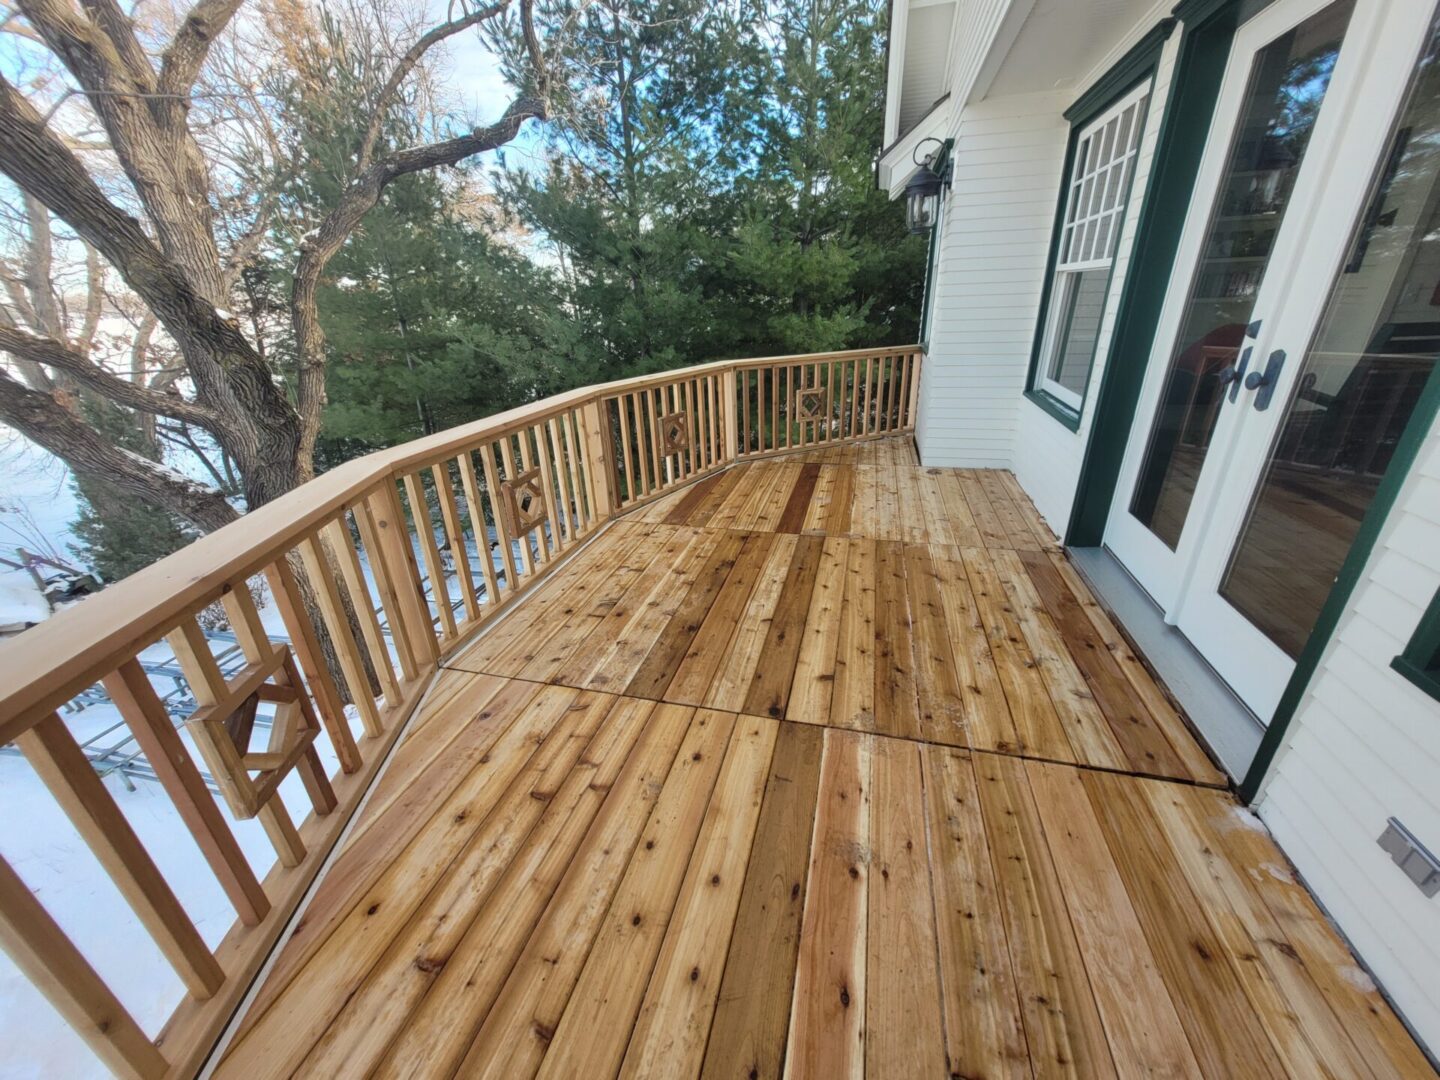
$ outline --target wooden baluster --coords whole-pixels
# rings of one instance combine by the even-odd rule
[[[720,408],[722,400],[722,390],[721,377],[713,375],[707,377],[709,400],[710,436],[708,444],[711,465],[718,464],[723,458],[724,427]],[[726,415],[731,411],[727,409]]]
[[[467,511],[477,548],[477,554],[486,586],[488,606],[495,609],[504,601],[494,567],[489,530],[486,524],[484,502],[474,467],[472,452],[467,450],[461,453],[456,460],[466,497]],[[491,488],[491,506],[497,522],[497,537],[500,511],[494,499],[495,491]]]
[[[859,404],[859,373],[861,361],[858,357],[848,361],[845,379],[846,392],[849,405],[849,423],[846,435],[852,439],[858,436],[859,432],[858,422],[859,416],[858,408]],[[842,407],[841,414],[843,418],[846,410]]]
[[[130,728],[135,739],[224,890],[243,925],[258,925],[270,910],[269,901],[223,815],[143,669],[136,660],[128,660],[103,679],[104,688]]]
[[[457,630],[446,577],[435,540],[432,521],[421,475],[411,472],[404,477],[403,482],[410,506],[411,517],[430,584],[431,598],[440,622],[442,641],[455,636]]]
[[[448,462],[441,462],[431,466],[431,474],[449,543],[450,550],[467,618],[472,621],[478,620],[481,614],[472,579],[469,559],[456,501]]]
[[[622,500],[623,504],[632,502],[643,494],[635,482],[635,470],[626,397],[618,397],[605,403],[601,410],[607,413],[612,402],[616,411],[621,435],[621,471],[624,483]]]
[[[549,443],[552,448],[559,520],[551,525],[557,529],[565,545],[573,544],[574,538],[573,498],[569,468],[569,456],[563,436],[563,415],[558,414],[548,419],[547,424]]]
[[[732,369],[726,373],[725,390],[727,403],[726,456],[730,461],[745,456],[749,450],[750,416],[749,385],[749,371]]]
[[[401,696],[391,659],[376,613],[372,596],[366,584],[362,569],[343,515],[324,526],[322,533],[338,566],[353,608],[356,614],[373,669],[380,682],[387,708],[395,708],[400,704]]]
[[[898,359],[901,370],[901,389],[898,401],[898,408],[897,427],[903,429],[908,426],[909,418],[909,405],[911,386],[911,376],[910,353],[904,353]]]
[[[160,1077],[167,1071],[168,1063],[101,978],[5,860],[0,857],[0,944],[25,976],[36,986],[109,1070],[119,1076],[141,1080]]]
[[[655,482],[651,471],[644,424],[642,399],[639,394],[633,392],[626,395],[624,408],[628,413],[630,419],[636,465],[641,490],[647,495],[652,494],[655,489]]]
[[[487,486],[490,490],[498,544],[500,545],[506,583],[507,595],[514,592],[519,585],[514,556],[508,510],[502,497],[495,464],[493,446],[485,443],[479,450]]]
[[[558,522],[559,515],[554,476],[552,472],[552,460],[544,425],[540,424],[533,429],[537,461],[540,472],[549,525],[549,541],[553,558],[565,549]],[[542,526],[541,533],[541,547],[545,542],[545,534]]]
[[[338,693],[331,676],[294,573],[287,559],[281,558],[266,568],[264,573],[291,640],[291,649],[299,663],[321,722],[329,734],[342,769],[347,774],[358,770],[362,762]]]
[[[654,490],[659,491],[666,486],[669,470],[668,457],[662,457],[658,423],[658,418],[665,410],[658,404],[656,388],[646,388],[640,392],[645,403],[646,427],[652,460],[654,480]]]
[[[134,831],[62,720],[53,712],[14,740],[18,747],[71,822],[193,996],[203,1000],[213,995],[224,982],[224,973]]]
[[[923,361],[922,354],[917,351],[908,354],[908,361],[911,367],[911,383],[908,404],[907,427],[911,430],[915,429]]]
[[[403,576],[397,575],[387,561],[385,542],[375,518],[371,502],[369,498],[353,506],[352,510],[385,615],[404,679],[408,683],[417,679],[426,662],[425,655],[418,650],[415,643],[419,632],[409,629],[407,615],[410,605],[403,599],[405,586]]]
[[[580,512],[583,531],[587,531],[601,520],[599,508],[594,504],[590,474],[592,466],[589,456],[590,449],[586,444],[582,408],[573,409],[567,416],[568,424],[567,439],[575,469],[577,506]]]
[[[329,629],[333,645],[353,701],[359,711],[364,729],[369,736],[376,737],[384,732],[371,690],[364,662],[352,632],[347,614],[323,550],[315,537],[307,537],[297,545],[307,576],[314,587],[317,603]]]

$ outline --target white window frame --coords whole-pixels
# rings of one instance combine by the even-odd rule
[[[1148,101],[1154,79],[1146,78],[1083,127],[1075,139],[1075,152],[1065,184],[1065,209],[1054,244],[1056,257],[1047,306],[1046,323],[1035,371],[1034,389],[1079,414],[1085,395],[1057,382],[1053,370],[1060,356],[1071,297],[1082,272],[1112,269],[1124,225],[1128,200],[1145,125]],[[1108,310],[1110,288],[1107,283],[1096,345]],[[1127,144],[1120,154],[1114,153],[1119,137]],[[1092,347],[1087,378],[1094,364],[1096,350]]]

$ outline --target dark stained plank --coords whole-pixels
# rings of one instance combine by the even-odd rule
[[[799,474],[780,515],[775,531],[789,533],[799,533],[803,531],[806,514],[823,466],[816,463],[806,463],[801,466]]]
[[[625,689],[626,695],[659,699],[663,697],[686,654],[736,564],[748,537],[740,534],[726,532],[720,538],[702,570]]]
[[[720,504],[738,479],[739,473],[732,469],[704,478],[691,486],[663,519],[665,524],[674,525],[699,524],[689,519],[704,507],[709,507],[709,514],[713,514],[714,508]]]
[[[788,576],[774,610],[769,628],[742,711],[754,715],[784,717],[823,546],[821,537],[800,536],[797,540]]]
[[[823,733],[820,728],[785,723],[779,733],[746,876],[701,1076],[722,1080],[747,1076],[777,1080],[782,1074],[820,774]]]
[[[847,463],[833,466],[833,477],[830,502],[823,528],[827,535],[845,535],[851,532],[855,477],[855,466]]]

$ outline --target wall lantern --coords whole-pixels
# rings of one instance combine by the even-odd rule
[[[926,139],[916,149],[916,155],[927,143],[934,143],[937,147],[923,158],[912,158],[919,167],[907,182],[905,190],[907,227],[912,234],[925,234],[935,227],[939,212],[940,196],[946,181],[945,176],[934,167],[945,155],[948,145],[937,139]],[[942,170],[949,164],[941,161]]]

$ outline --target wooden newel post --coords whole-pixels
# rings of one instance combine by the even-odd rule
[[[579,412],[584,433],[586,460],[586,474],[596,523],[612,517],[618,506],[618,487],[612,436],[602,401],[597,399],[586,403]]]

